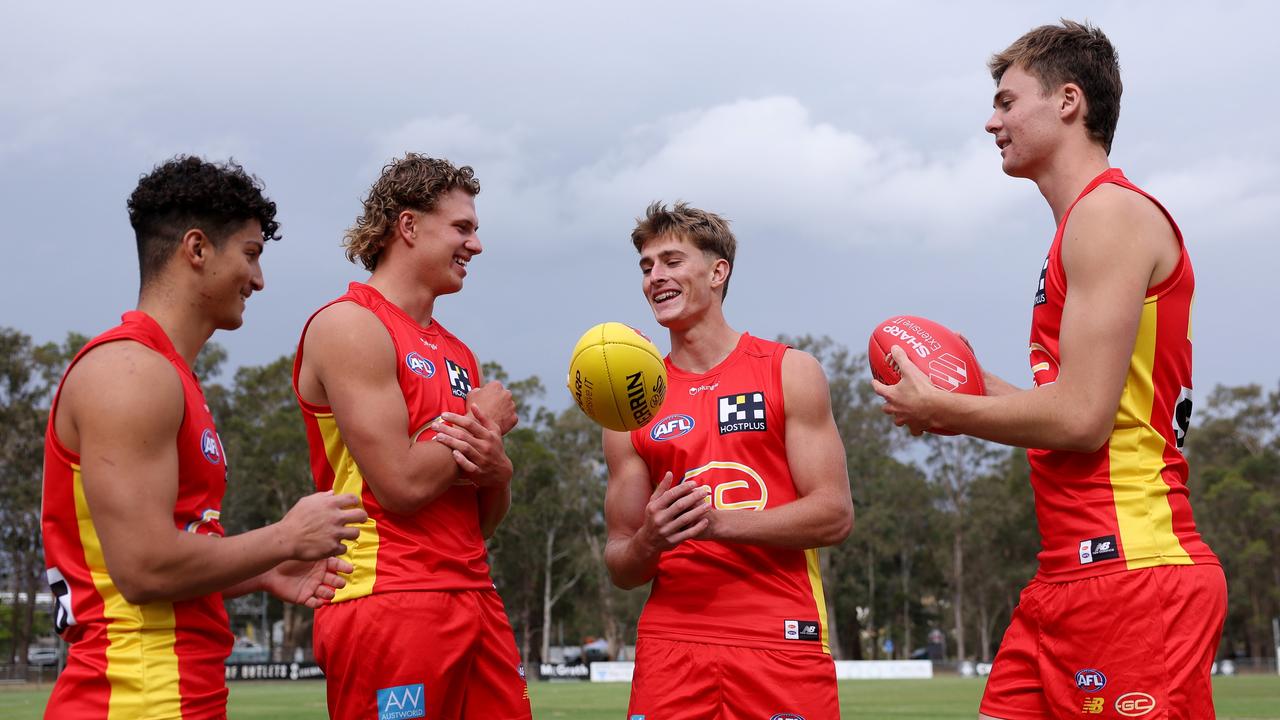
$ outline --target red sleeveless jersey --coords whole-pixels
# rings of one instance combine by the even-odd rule
[[[1190,421],[1192,352],[1190,316],[1194,291],[1194,275],[1182,236],[1170,215],[1155,199],[1128,181],[1119,169],[1108,169],[1090,182],[1062,218],[1042,270],[1035,300],[1030,341],[1030,363],[1037,387],[1056,381],[1059,369],[1059,336],[1068,283],[1061,255],[1064,228],[1076,203],[1102,184],[1111,183],[1143,195],[1163,211],[1182,247],[1180,260],[1169,277],[1147,292],[1124,388],[1109,439],[1097,452],[1087,453],[1032,449],[1028,451],[1041,543],[1039,579],[1062,581],[1160,565],[1219,564],[1216,556],[1201,539],[1192,516],[1187,485],[1188,465],[1180,449]]]
[[[787,346],[743,334],[729,357],[703,375],[685,372],[665,359],[670,383],[660,415],[647,426],[630,434],[634,448],[647,464],[655,487],[669,470],[677,480],[707,485],[712,491],[710,499],[719,510],[743,512],[761,511],[795,501],[797,493],[786,458],[784,402],[781,379],[781,361]],[[640,637],[785,650],[829,653],[826,611],[816,551],[692,539],[661,555],[651,592],[637,627]]]
[[[477,488],[470,484],[456,484],[412,516],[388,512],[378,504],[340,433],[331,408],[308,403],[298,395],[311,451],[311,466],[317,490],[356,494],[369,517],[343,557],[355,566],[344,588],[337,591],[334,603],[383,592],[427,590],[458,590],[492,588],[485,545],[479,525]],[[408,409],[408,435],[445,412],[466,413],[465,397],[480,374],[472,351],[436,321],[424,328],[369,285],[352,282],[346,294],[324,306],[350,301],[371,311],[387,329],[395,349],[397,379]],[[300,340],[294,366],[293,383],[296,394],[304,346]],[[419,440],[431,439],[435,434],[427,431]]]
[[[52,406],[46,433],[42,507],[43,542],[49,582],[55,598],[55,628],[70,645],[67,667],[58,679],[46,709],[48,718],[223,718],[227,694],[224,679],[224,663],[234,644],[220,592],[187,601],[132,604],[123,597],[108,573],[93,518],[85,498],[79,456],[64,447],[55,434],[55,418],[61,385]],[[174,526],[184,531],[221,536],[220,509],[225,490],[227,467],[223,449],[199,382],[159,325],[144,312],[126,312],[122,324],[89,341],[66,371],[96,347],[113,341],[134,340],[167,358],[182,381],[185,414],[176,436],[178,456],[178,492],[173,514]]]

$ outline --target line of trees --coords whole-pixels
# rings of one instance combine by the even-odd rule
[[[857,514],[854,533],[844,544],[820,552],[834,654],[849,659],[904,658],[925,647],[931,630],[944,632],[947,658],[991,661],[1023,584],[1034,574],[1038,541],[1025,453],[968,438],[928,436],[918,440],[889,423],[868,383],[865,358],[827,337],[782,338],[816,355],[828,370],[835,418],[844,442]],[[622,591],[612,586],[603,564],[605,471],[598,428],[573,407],[557,412],[544,407],[545,391],[537,377],[514,381],[492,362],[483,372],[511,386],[523,421],[505,440],[515,468],[512,510],[489,544],[491,563],[525,662],[547,660],[551,644],[579,644],[588,636],[604,638],[613,652],[631,642],[647,590]],[[1186,446],[1192,469],[1190,483],[1198,526],[1224,563],[1229,583],[1230,603],[1221,655],[1272,657],[1271,618],[1280,615],[1280,391],[1248,386],[1214,388],[1197,408]],[[39,538],[39,502],[44,430],[52,394],[63,368],[87,338],[72,332],[63,343],[36,345],[23,333],[0,327],[0,593],[0,653],[21,667],[32,639],[49,632],[49,619],[33,609],[36,592],[46,592]],[[311,488],[305,432],[290,385],[291,355],[265,365],[239,368],[227,384],[206,381],[205,389],[229,458],[230,476],[222,519],[231,533],[273,522]],[[284,658],[310,645],[311,611],[271,601],[266,614],[284,628],[278,648]],[[218,377],[227,354],[211,343],[196,364],[202,378]]]

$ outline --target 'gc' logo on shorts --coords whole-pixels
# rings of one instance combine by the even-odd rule
[[[1153,711],[1156,706],[1156,701],[1151,695],[1140,692],[1131,692],[1118,697],[1115,704],[1116,711],[1122,715],[1129,717],[1138,717],[1146,715]]]

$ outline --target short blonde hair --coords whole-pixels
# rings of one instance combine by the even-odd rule
[[[637,224],[630,237],[638,253],[650,240],[669,235],[679,237],[689,241],[705,254],[724,259],[728,262],[731,276],[736,250],[736,240],[729,227],[729,221],[719,215],[693,207],[682,201],[677,201],[671,210],[662,202],[655,201],[648,206],[645,217],[637,219]],[[722,300],[727,294],[729,278],[727,276],[722,289]]]

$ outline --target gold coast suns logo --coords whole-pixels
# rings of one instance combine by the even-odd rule
[[[1029,360],[1034,380],[1034,384],[1039,387],[1051,384],[1055,382],[1059,373],[1059,365],[1057,360],[1049,350],[1038,343],[1032,343],[1029,348]]]
[[[687,471],[682,478],[682,482],[694,480],[711,488],[713,493],[707,498],[715,508],[723,510],[747,510],[758,511],[766,508],[768,500],[768,488],[762,477],[753,469],[745,464],[729,461],[712,461],[700,467]]]

